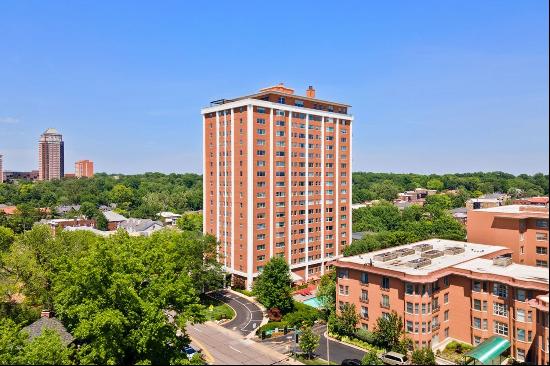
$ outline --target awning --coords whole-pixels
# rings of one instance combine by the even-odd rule
[[[470,357],[475,359],[484,364],[491,364],[492,360],[499,356],[510,347],[510,342],[506,339],[502,337],[498,336],[492,336],[486,340],[470,351],[465,354],[466,357]]]
[[[290,275],[292,282],[296,282],[303,281],[303,278],[297,274],[291,271],[290,274]]]

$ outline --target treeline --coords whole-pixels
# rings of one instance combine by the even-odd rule
[[[206,311],[200,300],[200,295],[207,291],[219,288],[224,281],[220,265],[216,259],[216,238],[193,231],[162,230],[149,237],[131,237],[121,230],[107,239],[88,232],[61,232],[53,237],[48,226],[39,225],[21,234],[15,234],[8,228],[0,227],[0,364],[189,364],[183,348],[190,341],[185,333],[185,322],[204,322]],[[52,310],[75,340],[68,348],[63,344],[57,332],[46,332],[30,341],[23,328],[38,318],[42,309]]]
[[[119,211],[132,217],[153,218],[160,211],[172,210],[178,212],[198,210],[202,209],[202,176],[197,174],[176,174],[146,173],[137,175],[118,175],[96,174],[93,178],[75,179],[67,179],[45,182],[6,184],[0,184],[0,204],[25,205],[31,208],[53,208],[59,205],[74,205],[86,203],[90,203],[96,206],[103,205],[116,204]]]
[[[353,232],[365,232],[364,238],[355,241],[343,251],[345,256],[355,255],[395,246],[419,241],[431,238],[438,238],[463,241],[466,236],[466,231],[462,224],[455,220],[448,211],[452,202],[449,196],[445,194],[427,196],[425,206],[413,205],[404,209],[400,210],[389,202],[385,201],[366,207],[354,210],[352,218]]]
[[[548,195],[549,191],[549,176],[539,173],[532,175],[523,174],[516,176],[502,172],[485,172],[448,174],[440,175],[433,174],[429,175],[413,174],[378,173],[362,172],[353,172],[353,203],[360,203],[368,200],[383,199],[390,201],[396,198],[398,193],[419,188],[435,189],[439,191],[448,190],[459,190],[466,198],[477,197],[483,194],[498,192],[507,193],[514,197],[526,197]]]

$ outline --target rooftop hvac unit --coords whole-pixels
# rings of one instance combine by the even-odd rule
[[[408,267],[416,269],[427,266],[431,264],[431,260],[427,258],[417,258],[406,263],[404,264]]]
[[[386,252],[384,253],[378,254],[373,257],[373,260],[385,262],[396,258],[399,256],[394,252]]]
[[[433,248],[433,245],[425,243],[421,243],[423,244],[420,244],[413,246],[414,249],[419,252],[423,252],[434,249]]]
[[[447,247],[449,248],[445,248],[444,253],[448,255],[455,255],[460,254],[465,252],[465,248],[461,247]]]
[[[401,257],[410,255],[415,254],[415,250],[412,248],[401,248],[403,249],[398,249],[393,252],[393,253],[397,254],[398,257]]]
[[[499,266],[506,267],[512,264],[512,258],[510,257],[497,257],[493,259],[493,264]]]
[[[440,250],[430,250],[428,251],[422,252],[421,255],[422,258],[435,258],[439,257],[444,256],[444,252]]]

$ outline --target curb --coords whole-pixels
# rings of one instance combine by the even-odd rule
[[[265,307],[261,304],[254,298],[249,296],[247,296],[239,292],[235,291],[231,289],[225,289],[230,293],[243,298],[253,303],[257,306],[259,307],[262,312],[263,317],[262,321],[258,327],[246,336],[245,337],[245,338],[250,339],[254,337],[255,337],[256,329],[268,323],[269,319],[264,315],[267,311]]]
[[[354,348],[358,350],[362,351],[366,353],[370,351],[368,350],[355,345],[338,340],[329,335],[328,336],[328,331],[329,330],[325,331],[323,335],[328,339],[331,341],[333,341],[349,347]]]
[[[210,364],[213,364],[215,361],[213,357],[207,349],[198,341],[190,336],[189,337],[190,341],[195,344],[200,348],[200,352],[204,354],[205,358],[205,361]]]

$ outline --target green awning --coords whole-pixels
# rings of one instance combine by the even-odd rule
[[[486,340],[470,351],[465,354],[466,357],[470,357],[475,359],[484,364],[491,364],[492,360],[499,356],[510,347],[510,342],[506,339],[502,337],[498,336],[492,336]]]

